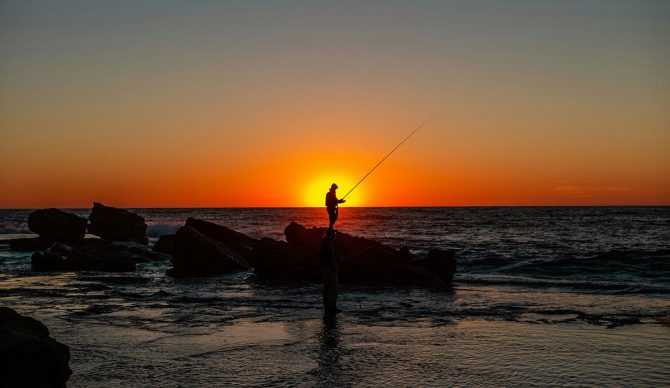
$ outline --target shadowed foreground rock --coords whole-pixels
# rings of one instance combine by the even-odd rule
[[[28,218],[28,226],[31,231],[39,235],[38,237],[10,239],[0,241],[0,244],[8,244],[12,250],[29,251],[34,251],[46,249],[56,242],[72,244],[82,241],[85,235],[87,220],[78,216],[55,208],[37,210],[31,213]]]
[[[14,250],[23,251],[34,251],[46,249],[52,245],[54,241],[50,241],[37,237],[32,238],[23,238],[9,239],[0,241],[0,244],[9,244],[10,249]]]
[[[42,323],[32,318],[20,315],[13,310],[5,307],[0,307],[0,387],[64,387],[72,372],[69,366],[70,353],[68,346],[58,342],[49,336],[49,331]]]
[[[44,240],[54,242],[75,243],[84,239],[86,230],[87,220],[74,214],[68,213],[58,209],[51,208],[38,210],[31,213],[28,218],[28,225],[29,229],[40,236]]]
[[[147,225],[143,217],[129,211],[103,205],[99,203],[95,202],[89,217],[90,223],[88,227],[88,232],[101,238],[116,241],[132,241],[146,245],[148,241],[146,234]]]
[[[229,273],[251,268],[244,257],[224,243],[211,238],[190,226],[183,226],[176,233],[174,239],[174,247],[173,268],[167,271],[168,276],[181,277],[189,277],[212,276],[220,274]]]
[[[158,260],[168,260],[169,256],[151,251],[150,249],[143,245],[131,242],[114,242],[107,240],[93,238],[84,240],[76,245],[72,246],[60,243],[55,243],[48,250],[33,253],[31,262],[33,271],[43,272],[60,271],[79,271],[83,270],[117,272],[135,271],[136,263]]]

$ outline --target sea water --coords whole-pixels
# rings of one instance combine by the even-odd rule
[[[71,387],[116,386],[512,386],[670,386],[670,327],[659,322],[670,313],[670,207],[645,207],[341,208],[337,228],[346,233],[371,238],[396,247],[406,246],[419,256],[432,248],[455,249],[458,264],[453,293],[417,288],[341,287],[339,306],[343,312],[334,320],[323,320],[319,283],[278,286],[254,280],[251,272],[196,279],[175,279],[164,276],[170,262],[139,263],[135,273],[35,273],[30,271],[30,253],[10,251],[0,244],[0,304],[41,320],[49,327],[52,336],[71,347]],[[151,243],[163,234],[173,233],[189,216],[215,222],[255,237],[283,238],[283,230],[292,220],[307,226],[324,226],[327,222],[325,209],[295,208],[287,209],[133,209],[146,218]],[[0,215],[0,239],[31,236],[26,224],[29,210],[1,210]],[[74,213],[87,217],[89,209],[72,209]]]

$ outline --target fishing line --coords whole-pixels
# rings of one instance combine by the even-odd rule
[[[407,136],[392,150],[364,176],[356,184],[342,199],[344,199],[368,176],[384,161],[397,149],[407,140],[413,135],[434,117],[434,115],[429,117],[422,123],[417,127]]]

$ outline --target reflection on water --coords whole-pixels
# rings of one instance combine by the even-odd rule
[[[340,360],[342,350],[340,347],[341,335],[341,330],[336,316],[324,316],[323,321],[323,327],[318,337],[319,346],[318,367],[314,372],[319,386],[346,386],[345,382],[352,383],[346,380],[343,375],[343,369]]]

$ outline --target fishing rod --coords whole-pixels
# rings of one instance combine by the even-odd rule
[[[434,117],[434,115],[429,117],[422,123],[417,127],[407,136],[392,150],[364,176],[354,186],[342,199],[345,199],[361,182],[365,179],[384,161],[397,149],[407,140],[413,135]]]

